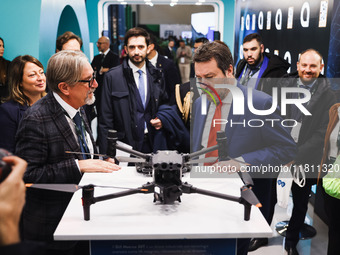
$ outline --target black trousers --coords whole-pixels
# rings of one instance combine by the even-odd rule
[[[277,201],[276,184],[276,178],[255,178],[253,179],[254,185],[253,190],[255,194],[259,200],[261,202],[262,206],[260,210],[267,222],[270,226],[273,216],[275,207]]]
[[[293,208],[292,215],[289,221],[289,225],[286,234],[286,240],[285,247],[295,247],[299,240],[299,233],[303,226],[308,207],[309,198],[311,191],[311,186],[316,183],[314,179],[306,179],[305,187],[299,187],[294,181],[291,188],[293,197]]]

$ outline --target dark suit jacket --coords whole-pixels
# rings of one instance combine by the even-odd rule
[[[156,67],[162,70],[164,74],[165,84],[165,88],[168,95],[169,100],[169,104],[171,105],[175,104],[176,101],[175,96],[175,85],[181,83],[181,80],[179,72],[175,64],[172,60],[170,60],[159,54],[158,53],[157,64],[156,62]]]
[[[313,165],[316,170],[321,161],[323,150],[323,146],[328,123],[329,121],[329,116],[328,112],[332,105],[336,103],[336,99],[335,95],[331,89],[329,82],[324,76],[320,75],[313,87],[317,89],[313,94],[309,102],[305,107],[312,115],[303,117],[297,146],[298,146],[298,152],[295,158],[296,164],[308,164],[311,168]],[[297,81],[299,77],[297,72],[288,74],[281,80],[280,87],[296,87]],[[294,118],[292,111],[293,105],[289,104],[287,106],[287,118]],[[306,173],[308,177],[317,178],[318,171],[310,171]],[[293,93],[289,93],[287,97],[292,99]]]
[[[128,65],[128,61],[126,58],[121,65],[116,67],[107,72],[104,78],[104,83],[102,97],[102,115],[99,116],[99,124],[98,139],[101,152],[106,153],[107,145],[107,133],[109,129],[117,130],[118,139],[130,145],[136,150],[140,150],[143,142],[144,134],[144,122],[140,125],[140,119],[136,118],[144,113],[137,110],[144,106],[142,104],[137,87],[134,80],[132,70]],[[147,124],[151,144],[153,144],[153,136],[155,129],[151,126],[149,122],[151,118],[155,118],[159,106],[167,101],[167,95],[165,91],[164,79],[161,71],[157,69],[148,61],[146,62],[147,68],[148,90],[146,104],[145,114],[144,118]]]
[[[241,156],[248,163],[255,166],[266,165],[270,165],[275,166],[288,163],[295,157],[296,150],[296,146],[288,130],[278,121],[275,122],[274,127],[271,126],[271,122],[265,121],[265,119],[282,119],[279,114],[278,110],[268,116],[259,116],[251,113],[247,105],[247,99],[248,95],[247,88],[241,85],[238,85],[245,97],[244,115],[233,115],[233,103],[227,119],[226,132],[228,144],[228,152],[230,157],[236,158]],[[195,103],[193,125],[193,146],[194,150],[200,150],[201,138],[204,126],[206,115],[201,115],[201,97]],[[268,109],[272,106],[271,97],[261,92],[253,90],[253,100],[254,108],[259,110]],[[252,119],[261,119],[265,124],[261,127],[251,127],[246,123]],[[244,120],[246,125],[235,124],[231,126],[231,120],[235,123],[243,123]]]
[[[22,105],[15,101],[11,100],[0,105],[0,148],[3,148],[13,153],[15,152],[15,136],[20,122],[25,112],[28,107],[27,105]]]
[[[102,63],[102,54],[99,54],[94,57],[92,61],[91,65],[94,71],[96,71],[96,80],[98,84],[98,86],[95,92],[96,100],[97,111],[100,113],[100,105],[101,97],[103,82],[103,78],[105,74],[106,73],[100,74],[99,73],[101,67],[106,68],[111,68],[120,65],[120,63],[119,56],[110,50],[106,55]]]
[[[170,51],[169,47],[167,46],[163,48],[162,51],[163,54],[162,55],[167,57],[169,59],[173,61],[175,60],[175,56],[176,54],[175,50]]]
[[[82,175],[77,166],[75,159],[82,159],[81,155],[73,154],[65,154],[66,150],[79,152],[81,151],[76,139],[63,112],[61,107],[54,97],[51,91],[46,96],[29,108],[20,123],[16,138],[16,154],[28,162],[28,166],[24,176],[25,183],[67,183],[78,184]],[[70,246],[74,245],[74,243],[65,244],[57,242],[52,243],[54,232],[72,196],[72,193],[50,191],[35,189],[27,189],[26,203],[23,212],[24,239],[49,242],[49,248],[54,247],[58,249],[65,249]],[[95,150],[95,143],[85,117],[85,127],[91,138]],[[82,109],[81,109],[82,116],[86,115]]]
[[[241,85],[238,85],[244,95],[244,109],[245,111],[243,115],[233,115],[233,102],[227,119],[228,121],[225,132],[227,136],[227,146],[228,155],[233,158],[242,157],[246,163],[248,163],[255,167],[265,166],[270,167],[283,165],[293,160],[297,152],[296,145],[287,129],[281,125],[281,121],[275,121],[272,128],[272,123],[265,120],[268,119],[282,120],[277,110],[272,114],[264,116],[259,116],[252,113],[247,106],[247,101],[248,95],[247,88]],[[276,178],[278,172],[271,171],[264,175],[260,172],[258,174],[251,172],[250,173],[253,178],[254,184],[253,191],[263,205],[260,209],[267,221],[269,221],[271,209],[272,193],[272,178]],[[198,98],[195,103],[195,107],[193,110],[193,134],[192,138],[194,151],[201,149],[201,142],[206,116],[201,114],[201,98]],[[260,91],[253,90],[253,105],[255,109],[261,110],[270,108],[272,104],[271,97]],[[261,127],[251,127],[246,123],[253,119],[258,119],[263,121],[264,125]],[[257,120],[255,125],[260,125]],[[244,122],[246,125],[239,124]],[[234,124],[231,126],[231,120]]]

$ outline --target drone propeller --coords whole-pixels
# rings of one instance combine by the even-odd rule
[[[134,158],[121,156],[116,156],[118,157],[114,157],[120,162],[137,163],[142,163],[146,162],[145,159],[138,158]],[[75,152],[69,151],[65,151],[65,153],[72,154],[81,154],[97,156],[102,157],[108,157],[107,155],[103,154],[89,153]]]
[[[27,182],[26,187],[31,188],[43,189],[48,190],[64,192],[68,192],[73,193],[80,189],[82,189],[86,185],[82,186],[74,184],[48,184],[32,183],[28,183]],[[94,187],[109,188],[127,189],[131,189],[132,188],[123,187],[111,186],[93,185]]]
[[[251,188],[252,187],[243,186],[241,189],[241,198],[242,198],[250,204],[255,206],[258,207],[262,207],[262,205],[255,195]]]
[[[207,163],[213,163],[217,161],[218,157],[210,157],[206,158],[194,159],[187,162],[187,164],[192,164]]]
[[[70,154],[76,154],[87,155],[91,155],[101,157],[108,157],[108,156],[104,154],[92,153],[75,152],[71,151],[65,151],[65,153]]]

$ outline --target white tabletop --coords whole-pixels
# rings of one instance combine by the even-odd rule
[[[257,237],[272,237],[272,231],[257,207],[252,206],[250,221],[244,221],[244,206],[238,203],[197,194],[183,194],[181,198],[182,202],[171,205],[165,205],[153,202],[153,194],[137,194],[96,203],[90,206],[90,221],[85,221],[83,217],[83,210],[81,200],[82,193],[80,189],[74,195],[54,234],[55,240],[117,240],[154,239],[184,239],[234,238]],[[83,176],[80,185],[92,184],[121,186],[131,188],[136,188],[153,179],[136,172],[135,168],[128,167],[113,173],[88,173]],[[210,190],[240,197],[240,188],[243,184],[239,178],[190,178],[189,173],[183,180],[198,188]],[[122,189],[113,189],[95,188],[94,197],[122,191]]]

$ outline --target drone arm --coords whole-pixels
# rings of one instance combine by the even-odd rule
[[[237,197],[207,190],[197,188],[187,183],[183,183],[182,185],[182,189],[183,193],[188,193],[188,194],[192,193],[196,193],[213,197],[219,198],[236,202],[240,203],[244,205],[244,220],[249,222],[251,209],[251,204],[241,197]]]
[[[219,148],[218,145],[216,145],[214,146],[200,150],[201,151],[194,152],[186,156],[189,158],[189,159],[197,157],[201,155],[203,155],[207,153],[218,149]]]
[[[187,183],[183,183],[185,184],[182,184],[182,189],[183,193],[188,193],[188,194],[192,193],[196,193],[209,196],[223,199],[241,203],[241,199],[242,198],[233,196],[207,190],[197,188]]]
[[[137,188],[135,189],[131,189],[124,191],[111,194],[101,196],[93,198],[94,203],[111,199],[127,196],[139,193],[149,193],[148,190],[141,188]]]

